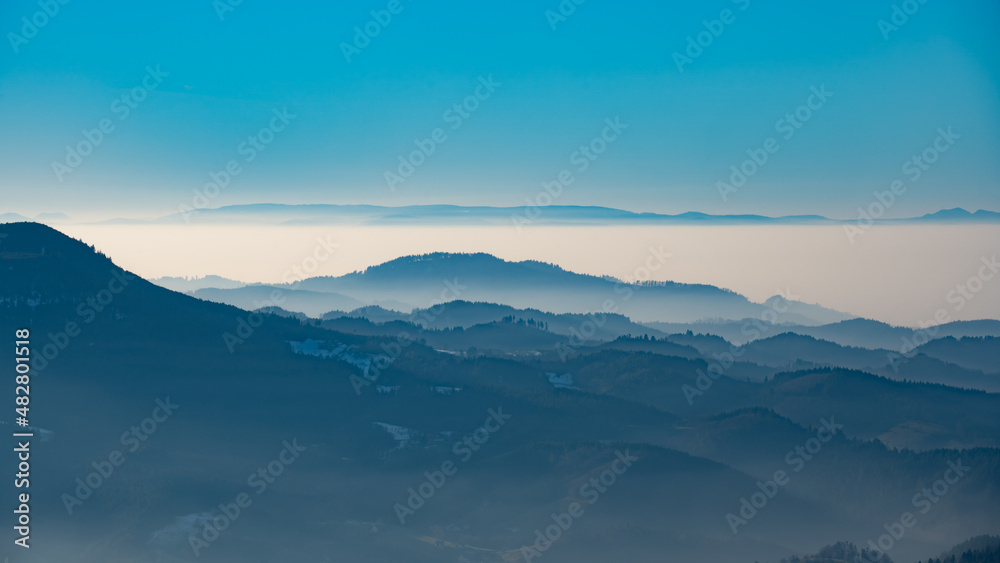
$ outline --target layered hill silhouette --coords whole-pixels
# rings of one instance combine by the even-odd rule
[[[617,279],[573,273],[551,264],[533,261],[509,262],[487,254],[463,254],[436,253],[426,255],[402,257],[365,270],[337,277],[314,277],[290,284],[273,286],[288,292],[295,304],[282,307],[317,318],[330,311],[345,308],[344,297],[371,304],[395,301],[409,308],[429,308],[443,301],[459,300],[488,302],[519,308],[540,310],[551,313],[579,313],[598,312],[619,313],[639,322],[650,321],[692,322],[702,319],[738,319],[761,316],[769,306],[752,302],[735,292],[707,285],[666,282],[628,283]],[[811,305],[791,302],[783,318],[805,324],[823,324],[848,319],[849,315]],[[236,305],[247,308],[259,291],[258,285],[232,289],[202,289],[192,292],[196,296]]]
[[[762,336],[772,336],[781,332],[791,332],[852,347],[876,349],[898,350],[907,345],[918,345],[925,339],[1000,336],[1000,321],[991,319],[968,321],[954,321],[926,329],[918,329],[894,326],[878,321],[861,318],[854,318],[842,321],[812,326],[780,321],[774,329],[766,332],[747,329],[748,325],[753,325],[754,320],[677,323],[649,322],[645,324],[662,332],[671,333],[690,331],[719,335],[731,342],[742,344]]]
[[[436,326],[374,307],[324,319],[249,311],[171,291],[123,271],[95,249],[38,223],[0,224],[0,335],[30,327],[34,362],[32,423],[54,433],[33,456],[33,512],[51,533],[31,551],[41,561],[293,561],[297,560],[516,561],[574,501],[586,508],[545,552],[544,561],[663,561],[665,553],[685,562],[772,561],[817,551],[840,540],[863,546],[912,505],[912,496],[940,480],[952,461],[970,468],[891,552],[896,561],[926,559],[1000,527],[1000,430],[998,394],[889,379],[867,370],[815,365],[837,359],[836,347],[802,335],[749,345],[745,359],[710,369],[735,344],[716,336],[667,333],[581,341],[572,337],[573,317],[466,302],[443,309]],[[150,416],[159,399],[179,406],[70,513],[65,500],[121,442],[121,434]],[[418,295],[439,277],[438,265],[415,260],[340,280],[340,289],[406,292],[400,274],[414,277]],[[948,365],[964,358],[968,370],[990,360],[993,339],[931,341],[920,355]],[[189,541],[243,491],[253,500],[197,557]],[[730,518],[779,469],[792,476],[734,534]],[[286,442],[302,450],[259,494],[247,486],[247,476],[276,462]],[[406,519],[395,509],[449,460],[456,468]],[[841,426],[799,466],[786,458],[798,448],[811,448],[825,419]],[[606,285],[540,264],[520,264],[526,275]],[[488,435],[467,458],[454,449],[479,431]],[[616,331],[643,327],[623,315],[607,322]],[[581,486],[614,475],[595,499]],[[786,367],[777,353],[782,349],[809,368]],[[860,367],[871,350],[844,349]],[[494,431],[480,430],[491,416],[505,421]],[[457,348],[438,352],[436,340],[449,338]],[[509,351],[486,352],[510,335]],[[713,298],[727,293],[695,286]],[[557,343],[575,348],[562,358]]]

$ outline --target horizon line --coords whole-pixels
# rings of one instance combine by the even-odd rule
[[[844,219],[813,213],[804,213],[785,215],[765,215],[758,213],[736,213],[716,214],[693,210],[674,213],[639,211],[602,205],[562,205],[526,206],[466,205],[446,203],[395,205],[382,205],[371,203],[291,203],[258,202],[189,209],[186,213],[196,215],[203,212],[210,213],[240,208],[267,207],[294,208],[324,207],[329,208],[370,208],[374,210],[395,210],[429,208],[449,208],[459,210],[470,210],[515,211],[528,209],[587,210],[596,210],[616,212],[629,215],[618,219],[628,220],[643,219],[692,219],[696,218],[715,219],[800,220],[824,221],[847,223],[870,219],[876,222],[909,221],[924,219],[932,219],[936,216],[948,213],[957,213],[956,219],[974,218],[977,214],[996,215],[1000,221],[1000,211],[982,208],[972,211],[963,207],[943,208],[917,215],[898,217],[885,217],[884,213],[862,213],[863,208],[859,208],[858,217]],[[180,209],[174,212],[145,218],[122,216],[96,220],[75,220],[63,212],[42,212],[30,217],[11,210],[0,214],[0,222],[26,221],[85,224],[96,224],[149,223],[167,220],[179,215],[184,216],[186,212]],[[4,216],[14,216],[13,220],[4,220]]]

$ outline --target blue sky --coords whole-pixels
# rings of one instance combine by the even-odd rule
[[[342,50],[389,0],[283,3],[246,0],[220,18],[212,0],[144,3],[70,0],[26,41],[13,38],[40,9],[38,1],[7,0],[0,8],[0,105],[1,212],[65,212],[73,216],[155,216],[174,212],[234,159],[241,170],[208,206],[255,202],[497,205],[518,207],[566,169],[574,177],[554,203],[609,206],[640,211],[785,214],[814,213],[849,219],[895,179],[906,179],[902,164],[934,144],[937,129],[951,127],[960,137],[894,204],[886,216],[911,216],[954,206],[1000,210],[1000,5],[995,2],[928,0],[887,38],[877,22],[891,19],[894,2],[767,3],[755,0],[672,3],[585,1],[554,28],[545,11],[559,11],[559,2],[400,0],[401,11],[348,62]],[[771,136],[781,145],[738,191],[723,200],[716,186]],[[448,135],[405,182],[390,190],[384,175],[438,127]],[[571,162],[574,152],[601,135],[606,119],[617,117],[628,126],[584,172]],[[66,145],[77,146],[103,119],[115,126],[80,164],[58,179],[52,162],[66,163]],[[806,102],[813,86],[834,92],[788,140],[775,130],[777,121]],[[489,77],[500,85],[454,130],[445,113]],[[674,56],[725,10],[731,11],[720,33],[679,71]],[[142,83],[149,67],[167,73],[124,118],[120,98]],[[240,144],[273,122],[283,127],[250,163]],[[296,117],[274,122],[274,112],[285,110]]]

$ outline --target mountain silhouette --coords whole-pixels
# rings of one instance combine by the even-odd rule
[[[396,300],[414,308],[425,309],[450,300],[487,302],[522,309],[534,309],[550,313],[614,313],[624,315],[635,321],[662,321],[689,322],[707,318],[741,319],[762,314],[768,306],[751,302],[738,293],[708,285],[667,282],[630,283],[612,278],[573,273],[552,264],[534,261],[509,262],[485,253],[467,254],[433,253],[424,255],[403,257],[357,272],[337,277],[313,277],[293,284],[273,286],[295,292],[310,292],[297,301],[298,308],[285,308],[317,318],[330,311],[344,308],[343,297],[349,297],[368,304]],[[796,319],[806,323],[817,324],[846,319],[851,316],[815,306],[790,302]],[[218,290],[200,290],[196,295],[226,303],[245,303],[251,300],[240,296],[253,292],[250,288]]]
[[[38,553],[73,553],[71,561],[194,561],[189,539],[247,489],[254,500],[200,556],[203,561],[348,559],[409,561],[512,560],[574,502],[581,502],[581,486],[611,470],[624,453],[635,460],[544,556],[554,562],[621,558],[652,563],[669,552],[691,562],[774,560],[846,540],[861,544],[903,509],[915,493],[933,485],[955,459],[971,469],[892,553],[906,560],[937,554],[967,539],[997,529],[999,492],[997,394],[887,379],[866,371],[827,367],[785,371],[741,361],[720,369],[711,368],[733,345],[719,337],[692,334],[635,336],[580,346],[565,359],[545,347],[569,337],[546,328],[549,323],[568,323],[572,316],[533,318],[531,310],[456,302],[439,328],[421,327],[373,308],[360,310],[383,320],[353,319],[380,333],[352,334],[321,325],[346,318],[316,319],[252,312],[165,289],[121,269],[97,250],[41,224],[0,224],[0,335],[28,327],[34,357],[32,423],[52,434],[33,458],[33,513],[53,531]],[[360,288],[369,280],[382,296],[391,288],[440,282],[446,257],[404,260],[348,277],[344,287]],[[121,435],[150,417],[161,400],[178,407],[69,513],[66,500],[121,444]],[[754,353],[777,365],[802,363],[797,347],[821,361],[835,349],[801,334],[762,341]],[[783,468],[793,479],[734,536],[726,517]],[[447,460],[460,468],[404,523],[393,509]],[[525,279],[607,288],[611,280],[581,276],[541,263],[514,263]],[[454,444],[475,433],[497,408],[510,418],[466,461],[455,457]],[[268,465],[287,446],[302,454],[259,494],[247,488],[247,476]],[[830,418],[844,426],[796,473],[785,456],[808,443]],[[944,343],[926,350],[955,360],[967,345],[982,346],[971,361],[988,361],[993,339]],[[476,282],[511,266],[494,258],[463,256],[457,262],[488,267]],[[538,354],[476,353],[502,341],[520,350],[535,343]],[[446,337],[466,348],[459,354],[423,344]],[[733,295],[714,288],[664,286],[671,290]],[[704,388],[690,403],[683,387]],[[108,522],[115,522],[113,542],[108,539]]]

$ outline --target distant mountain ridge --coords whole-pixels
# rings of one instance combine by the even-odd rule
[[[426,222],[456,224],[485,223],[513,225],[517,216],[526,216],[526,207],[457,206],[453,205],[417,205],[397,207],[365,205],[312,204],[308,205],[254,204],[199,210],[195,213],[180,213],[165,216],[152,221],[158,223],[195,222],[240,222],[249,220],[287,224],[324,224],[332,220],[385,225],[406,225]],[[820,225],[850,224],[856,221],[832,219],[819,215],[798,215],[773,217],[755,214],[716,215],[692,211],[676,214],[637,212],[599,206],[569,206],[551,205],[543,207],[537,217],[531,218],[531,224],[655,224],[718,225],[813,224]],[[957,208],[910,218],[877,220],[878,223],[898,223],[907,222],[928,223],[955,222],[1000,223],[1000,213],[984,210],[973,213]]]
[[[270,304],[317,318],[332,310],[350,310],[366,304],[393,301],[413,309],[430,307],[438,303],[456,300],[493,303],[523,309],[534,309],[551,313],[616,313],[640,322],[661,321],[689,322],[704,319],[740,319],[760,316],[770,305],[752,302],[738,293],[711,285],[670,282],[627,283],[618,279],[575,273],[555,265],[536,261],[509,262],[488,254],[433,253],[398,258],[357,272],[335,277],[316,277],[285,285],[257,285],[231,289],[200,289],[191,293],[198,297],[251,309],[265,292],[260,288],[275,287],[295,305]],[[789,301],[788,311],[782,315],[788,321],[806,325],[816,325],[845,320],[853,316],[818,306]],[[343,298],[354,299],[355,303],[345,302]]]
[[[852,347],[878,349],[898,350],[908,341],[920,340],[918,334],[935,339],[948,338],[1000,336],[1000,320],[987,319],[951,322],[925,329],[917,329],[890,325],[883,322],[858,317],[814,326],[803,326],[790,321],[774,325],[766,332],[758,330],[761,336],[773,336],[783,332],[791,332]],[[665,333],[692,331],[720,336],[737,345],[745,344],[755,338],[755,332],[745,330],[752,319],[710,322],[680,323],[649,322],[644,324]]]
[[[165,276],[160,278],[150,279],[151,282],[171,290],[183,293],[188,293],[204,289],[234,289],[251,285],[246,283],[214,275],[209,275],[201,277],[192,278]]]
[[[17,213],[0,213],[0,224],[4,223],[27,222],[33,221],[44,224],[59,224],[71,222],[71,219],[66,215],[62,213],[41,213],[35,216],[33,219]]]
[[[455,225],[488,224],[513,226],[530,211],[532,225],[591,225],[595,224],[692,225],[848,225],[856,223],[856,219],[834,219],[814,214],[771,217],[757,214],[716,215],[692,211],[675,214],[636,212],[601,206],[548,205],[531,211],[524,207],[461,206],[455,205],[415,205],[394,207],[358,204],[302,204],[298,205],[262,203],[186,210],[153,219],[118,218],[99,222],[103,224],[133,224],[246,223],[292,225],[329,224],[390,225]],[[981,210],[970,212],[960,207],[930,213],[917,217],[875,220],[876,224],[896,224],[907,223],[930,224],[967,223],[974,224],[1000,224],[1000,212]],[[43,214],[34,219],[45,222],[67,222],[68,218],[61,214]],[[0,214],[0,223],[24,221],[29,218],[13,213]]]

